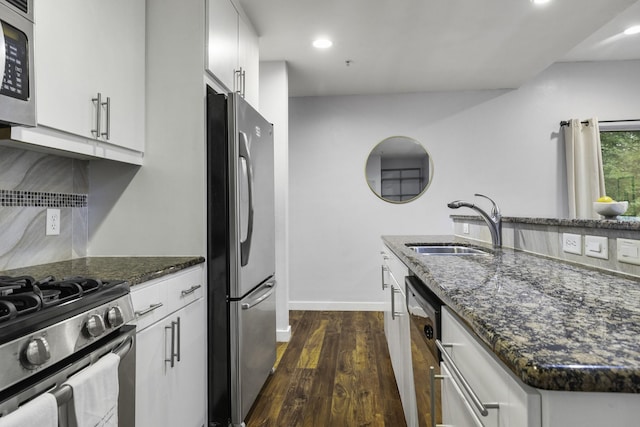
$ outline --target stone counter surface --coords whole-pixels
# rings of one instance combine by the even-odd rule
[[[173,273],[178,271],[204,262],[204,257],[89,257],[19,268],[0,272],[0,275],[13,276],[19,276],[26,275],[38,280],[51,275],[58,279],[81,276],[106,280],[126,280],[132,286]]]
[[[552,390],[640,393],[640,282],[627,278],[510,249],[489,250],[490,255],[458,256],[431,256],[419,255],[405,246],[409,243],[465,243],[464,239],[451,236],[383,236],[383,241],[415,274],[470,326],[477,335],[523,382],[536,388]]]

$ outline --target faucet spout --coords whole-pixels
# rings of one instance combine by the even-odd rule
[[[490,198],[484,195],[476,193],[475,196],[488,199],[492,204],[491,214],[489,214],[479,207],[472,203],[464,201],[458,200],[450,202],[447,206],[452,209],[457,209],[461,207],[466,207],[474,210],[480,214],[488,226],[491,234],[493,247],[498,248],[502,246],[502,216],[499,208],[495,202]]]

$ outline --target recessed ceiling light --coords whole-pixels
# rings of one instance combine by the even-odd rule
[[[324,49],[328,48],[332,46],[332,41],[327,39],[317,39],[313,41],[313,45],[315,48]]]
[[[550,2],[552,0],[530,0],[533,4],[540,5],[545,4]]]
[[[636,25],[628,28],[624,31],[624,34],[629,35],[637,34],[640,33],[640,25]]]

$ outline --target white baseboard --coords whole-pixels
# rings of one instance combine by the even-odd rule
[[[288,305],[290,310],[324,311],[384,311],[387,304],[384,302],[342,302],[320,301],[289,301]]]
[[[286,329],[280,329],[276,330],[276,341],[279,342],[289,342],[291,337],[291,325],[288,325]]]

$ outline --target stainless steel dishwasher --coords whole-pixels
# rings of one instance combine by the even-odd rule
[[[414,381],[419,427],[431,426],[432,411],[436,412],[436,419],[441,420],[439,383],[434,384],[434,390],[431,389],[430,380],[430,371],[431,367],[438,372],[441,356],[436,346],[436,340],[441,338],[441,312],[443,303],[417,276],[408,276],[405,278],[407,307],[411,321],[411,349]],[[432,409],[431,393],[436,394],[435,407]]]

